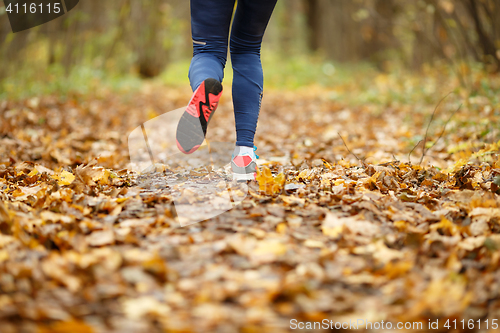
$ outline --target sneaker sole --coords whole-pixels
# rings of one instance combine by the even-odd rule
[[[200,86],[196,90],[193,95],[177,126],[176,139],[176,143],[179,150],[185,154],[190,154],[194,152],[200,147],[204,140],[206,135],[208,124],[216,110],[222,91],[222,86],[220,82],[214,79],[210,78],[202,82]],[[210,111],[207,121],[205,111]]]
[[[256,173],[242,174],[233,173],[233,180],[239,182],[256,180]]]

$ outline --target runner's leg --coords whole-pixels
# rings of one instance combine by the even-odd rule
[[[238,0],[238,4],[232,26],[230,46],[232,64],[234,73],[232,90],[236,125],[237,139],[236,145],[243,146],[253,147],[253,143],[259,114],[263,88],[263,75],[260,57],[260,52],[263,36],[277,0]]]
[[[191,86],[193,91],[207,78],[212,78],[217,79],[221,83],[223,79],[223,73],[226,62],[229,30],[234,7],[235,0],[191,0],[191,21],[193,45],[193,56],[189,71],[189,77]]]
[[[202,144],[206,136],[208,124],[216,109],[222,93],[222,86],[223,72],[226,61],[229,28],[235,0],[191,0],[191,15],[193,46],[193,56],[189,72],[189,78],[193,93],[187,107],[178,122],[176,136],[176,143],[180,151],[186,154],[190,154],[196,151]]]

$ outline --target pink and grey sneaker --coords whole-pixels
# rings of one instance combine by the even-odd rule
[[[255,145],[253,148],[244,146],[236,146],[232,156],[231,167],[233,175],[233,179],[240,182],[254,180],[256,179],[257,164],[255,160],[259,158],[255,153],[256,149]]]
[[[186,154],[191,154],[199,148],[205,139],[208,124],[216,109],[220,98],[222,94],[222,84],[217,80],[212,78],[208,78],[201,83],[199,87],[195,90],[185,111],[179,121],[176,134],[176,142],[180,151]]]

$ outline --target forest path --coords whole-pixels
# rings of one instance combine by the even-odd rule
[[[468,125],[472,107],[457,112],[444,137],[428,152],[420,166],[421,146],[414,150],[409,164],[409,150],[423,137],[433,105],[423,107],[410,104],[353,106],[337,100],[329,90],[317,88],[306,91],[268,91],[263,103],[256,142],[261,156],[259,182],[247,185],[233,184],[222,167],[229,162],[235,133],[230,96],[227,92],[209,128],[208,142],[213,144],[193,160],[156,150],[158,164],[140,175],[131,169],[127,136],[139,125],[166,112],[182,107],[189,98],[189,92],[181,89],[147,88],[140,92],[122,96],[106,93],[90,98],[76,95],[64,100],[52,97],[0,104],[0,200],[0,326],[3,332],[182,332],[288,331],[291,321],[317,322],[327,319],[336,322],[422,322],[424,332],[429,319],[440,319],[441,328],[449,318],[490,320],[499,318],[500,202],[500,163],[497,143],[479,141],[475,124]],[[443,106],[447,112],[433,124],[428,140],[436,140],[449,114],[457,108],[453,101]],[[477,116],[498,123],[499,113],[479,109]],[[181,227],[180,215],[200,220],[212,214],[211,219]],[[147,137],[162,137],[161,126]],[[475,148],[475,154],[461,147]]]

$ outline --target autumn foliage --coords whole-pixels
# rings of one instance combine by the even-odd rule
[[[354,83],[329,89],[313,86],[295,91],[268,91],[263,102],[257,137],[260,155],[257,182],[249,183],[247,197],[235,208],[211,220],[181,228],[175,219],[174,190],[170,187],[144,187],[144,176],[130,171],[126,136],[132,129],[151,118],[184,105],[189,98],[189,88],[165,88],[154,85],[125,95],[103,92],[92,96],[73,94],[66,99],[50,96],[17,101],[0,101],[0,331],[5,332],[88,332],[287,331],[292,318],[304,321],[364,319],[373,321],[414,322],[479,319],[500,318],[500,283],[498,271],[500,256],[500,179],[499,134],[500,106],[497,95],[479,91],[474,97],[458,89],[438,109],[426,137],[428,151],[421,148],[432,110],[449,87],[449,83],[409,77],[405,80],[382,74],[374,79],[373,91],[357,91]],[[223,141],[234,136],[231,100],[225,96],[209,130],[208,141]],[[207,169],[184,171],[167,163],[147,176],[153,185],[171,178],[181,183],[191,178],[205,181]],[[400,89],[429,85],[431,94],[393,95]],[[226,177],[223,170],[211,170],[217,177]],[[464,106],[448,121],[461,102]]]

